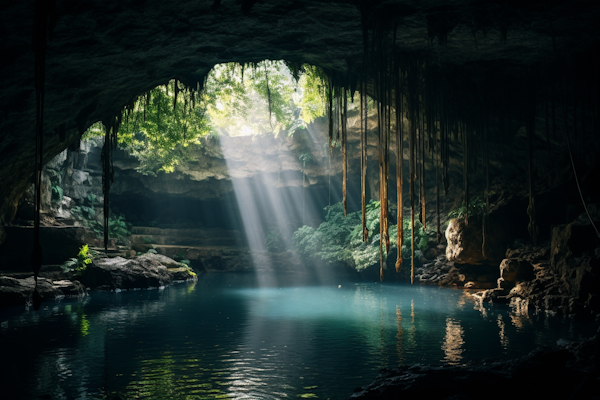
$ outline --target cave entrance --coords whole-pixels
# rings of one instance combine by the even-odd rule
[[[316,228],[325,219],[328,207],[340,202],[343,198],[340,142],[338,137],[329,147],[327,129],[327,77],[321,69],[309,65],[297,66],[281,61],[266,61],[242,65],[234,63],[216,65],[206,78],[202,87],[190,88],[174,79],[143,94],[122,111],[117,137],[112,139],[116,145],[111,166],[116,180],[111,184],[109,230],[115,245],[123,247],[130,245],[137,254],[153,251],[187,262],[201,271],[226,270],[251,270],[259,263],[262,269],[275,270],[294,247],[294,233],[304,225]],[[70,188],[55,196],[56,204],[64,196],[74,198],[72,217],[99,234],[102,210],[101,165],[107,125],[99,121],[86,131],[79,151],[69,157],[74,168],[96,177],[85,182],[96,186],[76,192]],[[349,168],[348,206],[351,213],[360,210],[360,179],[357,164]],[[231,252],[239,254],[241,248],[247,248],[246,257],[224,263],[222,253]],[[358,126],[358,105],[350,104],[349,111]],[[294,267],[300,268],[300,261],[295,261]],[[117,225],[123,230],[112,229]]]

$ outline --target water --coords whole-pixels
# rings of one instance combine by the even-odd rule
[[[462,364],[474,359],[521,356],[539,345],[552,345],[560,338],[571,340],[592,334],[593,327],[555,317],[518,315],[507,306],[495,305],[480,309],[460,291],[416,286],[337,282],[322,286],[299,284],[296,278],[279,278],[278,287],[258,288],[256,276],[249,274],[202,275],[197,283],[174,285],[163,290],[92,293],[87,299],[45,303],[45,308],[39,312],[25,311],[21,308],[0,309],[1,368],[0,375],[2,398],[19,399],[49,395],[53,399],[103,399],[118,395],[123,398],[166,399],[266,399],[299,398],[344,399],[357,387],[369,383],[381,368],[413,363]]]

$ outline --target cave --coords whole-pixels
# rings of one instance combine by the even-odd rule
[[[600,390],[600,199],[598,190],[600,142],[600,3],[591,0],[493,1],[396,0],[282,1],[253,0],[78,2],[70,0],[3,2],[0,6],[0,77],[0,318],[2,398],[81,398],[391,398],[421,396],[434,399],[515,398],[596,398]],[[139,144],[138,120],[165,122],[169,113],[191,116],[201,108],[199,123],[221,111],[223,87],[211,86],[220,68],[257,93],[246,99],[246,117],[266,118],[268,134],[240,134],[251,126],[206,129],[196,138],[185,129],[173,141],[197,150],[190,159],[179,146],[175,157],[153,167],[161,149]],[[321,113],[302,122],[302,105],[285,111],[293,123],[280,128],[277,102],[283,87],[292,100],[308,91],[299,82],[313,71]],[[162,97],[166,104],[151,117],[146,116]],[[224,113],[220,123],[233,123],[233,114]],[[169,137],[164,127],[152,140]]]

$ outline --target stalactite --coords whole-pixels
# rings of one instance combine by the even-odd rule
[[[536,108],[535,91],[536,87],[534,86],[530,91],[527,107],[527,117],[526,126],[528,142],[528,180],[529,202],[527,213],[529,216],[528,230],[534,245],[537,245],[537,239],[538,229],[536,223],[536,217],[534,191],[533,170],[533,158],[534,154],[533,143],[533,138],[535,134],[535,120]]]
[[[32,42],[35,56],[34,73],[36,100],[35,133],[35,150],[34,173],[35,203],[33,248],[30,261],[34,276],[35,285],[32,295],[33,306],[36,311],[41,307],[42,298],[38,290],[38,277],[43,261],[43,253],[40,238],[41,189],[42,171],[44,163],[43,159],[44,115],[45,89],[45,72],[47,48],[47,38],[51,35],[55,21],[55,0],[50,1],[36,0],[34,6],[34,18]]]
[[[172,80],[175,82],[173,84],[174,88],[173,105],[173,109],[174,113],[176,111],[178,94],[179,92],[178,80],[176,79]]]
[[[484,155],[485,183],[485,206],[482,218],[482,256],[485,260],[487,257],[486,253],[487,239],[489,204],[489,148],[488,131],[486,126],[483,130],[484,151]]]
[[[421,142],[421,157],[420,170],[421,168],[420,175],[420,188],[421,218],[421,222],[424,228],[426,228],[426,209],[425,186],[425,153],[426,155],[425,148],[425,132],[423,128],[421,134],[423,136]],[[424,127],[425,118],[422,118],[423,122]],[[429,131],[429,126],[427,128]]]
[[[415,148],[414,150],[415,142],[415,129],[416,131],[414,116],[415,111],[411,109],[410,141],[409,139],[409,165],[410,185],[409,187],[410,191],[409,195],[410,197],[411,219],[411,284],[414,284],[415,266],[415,237],[414,233],[415,219],[414,188],[415,180]]]
[[[332,148],[330,147],[328,147],[328,205],[331,206],[331,166]]]
[[[108,250],[109,231],[108,228],[109,204],[110,180],[110,158],[111,148],[110,144],[111,138],[110,131],[111,125],[108,121],[104,122],[105,128],[105,140],[102,151],[101,157],[103,164],[103,174],[102,178],[104,203],[103,204],[104,247],[106,253]]]
[[[465,200],[465,217],[464,221],[466,226],[468,226],[469,208],[469,202],[470,198],[469,193],[469,154],[468,145],[469,147],[468,133],[464,126],[461,128],[463,136],[462,138],[463,142],[463,176],[464,182]]]
[[[347,216],[347,167],[348,165],[347,154],[347,93],[346,88],[342,88],[342,93],[343,109],[341,117],[341,140],[343,163],[343,200],[344,216]]]
[[[396,128],[396,169],[397,191],[397,239],[396,243],[397,249],[397,257],[395,265],[396,272],[399,273],[402,267],[402,254],[401,250],[404,237],[403,224],[403,120],[402,122],[403,114],[401,87],[402,84],[400,71],[396,71],[395,104]]]
[[[366,91],[366,83],[363,82],[361,88],[360,96],[361,96],[360,104],[361,110],[361,201],[362,223],[362,237],[364,243],[368,241],[369,232],[366,223],[366,181],[367,159],[367,145],[368,111],[368,107]]]
[[[328,101],[329,131],[328,129],[329,137],[329,146],[331,149],[333,140],[333,125],[334,121],[333,104],[333,84],[331,76],[328,76],[327,97]]]
[[[267,66],[267,62],[265,61],[263,65],[264,65],[267,94],[268,99],[269,117],[269,121],[271,129],[272,130],[273,130],[272,119],[272,104],[271,93],[269,83]]]
[[[385,180],[384,175],[384,145],[383,141],[384,133],[384,124],[382,121],[383,116],[382,103],[380,99],[377,103],[378,105],[378,148],[379,170],[380,186],[379,184],[380,212],[379,236],[380,238],[379,242],[380,262],[380,280],[383,281],[383,249],[385,225],[384,217],[385,213],[384,202],[386,201],[384,191]],[[381,96],[381,90],[377,95]]]

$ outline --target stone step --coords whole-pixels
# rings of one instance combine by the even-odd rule
[[[131,239],[134,244],[172,245],[185,246],[224,246],[243,245],[241,238],[231,237],[233,236],[225,237],[187,237],[173,236],[151,235],[132,235]]]
[[[131,229],[133,235],[142,235],[147,236],[151,235],[160,236],[172,236],[197,237],[201,238],[218,237],[241,237],[242,235],[240,231],[234,230],[229,230],[217,228],[207,229],[192,228],[180,229],[165,229],[154,227],[149,227],[133,226]]]
[[[154,248],[160,254],[176,259],[201,260],[212,257],[239,257],[249,254],[249,249],[247,248],[235,246],[188,246],[166,245],[155,245]]]

